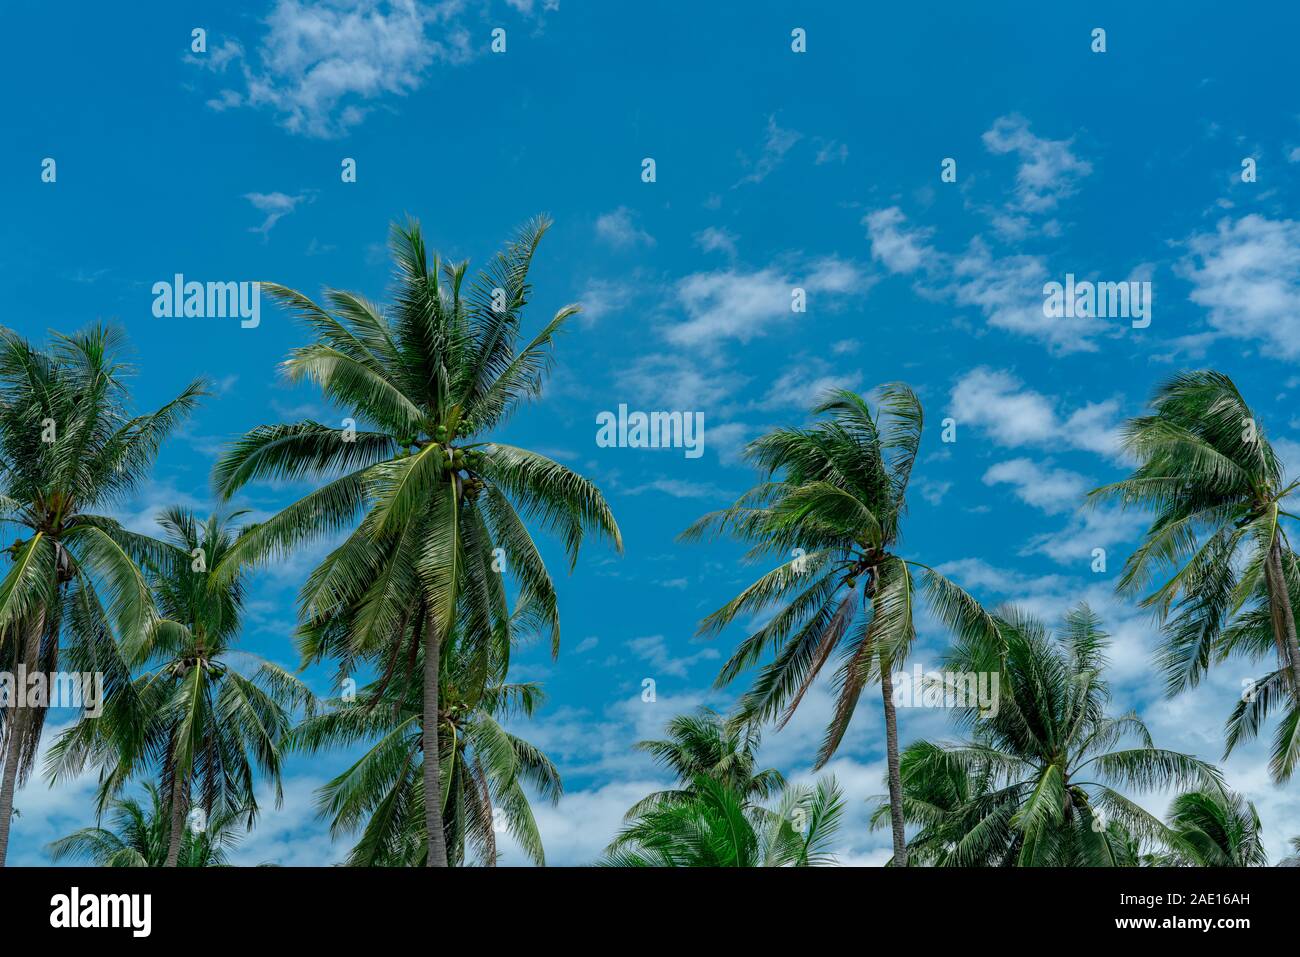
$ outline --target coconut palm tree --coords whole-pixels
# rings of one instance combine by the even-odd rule
[[[149,803],[147,807],[135,798],[118,798],[111,803],[112,829],[95,826],[81,829],[47,846],[53,862],[86,861],[101,867],[163,867],[169,856],[172,815],[160,789],[152,782],[144,782]],[[195,821],[185,830],[177,860],[172,866],[189,867],[214,867],[227,865],[227,852],[237,846],[240,839],[239,826],[242,812],[236,809],[205,820],[200,828]]]
[[[524,519],[559,535],[572,565],[586,533],[593,531],[622,548],[618,526],[596,486],[541,454],[488,439],[521,403],[542,391],[554,338],[578,307],[566,306],[520,349],[521,314],[530,297],[529,266],[550,221],[536,218],[467,286],[468,263],[429,262],[418,223],[392,228],[396,284],[392,306],[385,311],[356,294],[327,290],[324,308],[300,293],[275,285],[262,286],[312,328],[317,340],[293,352],[282,368],[292,382],[311,380],[350,414],[341,429],[313,421],[257,427],[236,442],[215,468],[216,484],[226,498],[253,479],[314,480],[324,484],[244,535],[227,560],[231,565],[272,561],[312,537],[352,530],[311,575],[302,593],[304,654],[312,659],[334,654],[346,675],[360,662],[391,660],[411,621],[419,624],[423,653],[422,752],[441,754],[438,692],[447,639],[458,624],[462,642],[508,650],[512,620],[504,578],[514,578],[522,622],[548,632],[554,654],[558,653],[559,617],[554,587]],[[427,864],[446,867],[447,853],[438,802],[425,801]],[[444,793],[439,760],[421,762],[425,793]],[[348,610],[346,631],[330,625]]]
[[[296,708],[311,708],[314,700],[304,684],[276,665],[236,649],[241,623],[244,584],[242,574],[214,583],[211,571],[233,548],[237,537],[233,524],[242,514],[214,515],[201,522],[187,509],[173,506],[157,518],[166,538],[148,568],[160,615],[135,640],[124,643],[130,661],[145,668],[127,688],[107,699],[101,716],[83,719],[63,734],[49,752],[49,771],[53,780],[80,772],[88,762],[102,769],[99,801],[102,808],[141,770],[159,775],[170,820],[164,867],[178,866],[184,839],[184,824],[195,795],[209,820],[240,812],[251,829],[259,810],[255,791],[258,771],[272,781],[280,801],[281,740],[289,730]]]
[[[505,729],[500,722],[519,716],[530,717],[544,697],[535,683],[505,683],[482,671],[464,645],[452,643],[453,652],[440,672],[442,776],[446,789],[441,811],[450,865],[467,861],[467,844],[474,849],[480,862],[493,867],[498,859],[496,832],[507,830],[536,865],[546,864],[541,838],[529,802],[526,784],[554,803],[563,791],[558,771],[541,751]],[[421,645],[414,640],[416,660],[408,675],[377,679],[353,697],[331,700],[324,711],[304,720],[291,734],[286,747],[310,753],[364,741],[374,742],[358,760],[320,789],[318,808],[336,836],[362,832],[346,863],[352,866],[422,866],[427,852],[423,785]]]
[[[658,803],[687,800],[694,794],[693,786],[696,779],[702,776],[720,783],[747,803],[761,802],[782,791],[786,785],[784,777],[775,768],[757,769],[756,753],[761,742],[761,731],[755,724],[727,720],[709,708],[700,708],[696,713],[675,716],[667,725],[667,739],[637,741],[636,749],[651,754],[657,763],[674,774],[679,787],[653,793],[640,801],[627,812],[626,818],[639,816]]]
[[[125,637],[141,633],[154,618],[150,592],[137,560],[153,548],[146,537],[129,532],[103,512],[128,497],[149,472],[161,442],[190,412],[204,393],[200,379],[151,414],[133,415],[127,382],[132,370],[119,360],[125,344],[120,332],[98,324],[72,336],[53,334],[51,346],[40,350],[10,330],[0,328],[0,508],[11,564],[0,580],[0,657],[9,669],[49,673],[58,669],[61,650],[74,670],[101,674],[110,695],[130,680],[129,670],[117,655],[112,630]],[[5,862],[16,788],[27,778],[37,752],[46,710],[42,702],[29,707],[7,707],[0,712],[4,741],[3,771],[0,775],[0,866]]]
[[[1268,866],[1267,854],[1263,844],[1261,823],[1254,805],[1237,792],[1214,790],[1184,792],[1175,798],[1166,817],[1171,835],[1169,853],[1161,857],[1160,864],[1167,866],[1231,867]]]
[[[993,642],[979,636],[956,643],[946,665],[954,671],[999,674],[997,709],[956,708],[953,718],[971,737],[959,743],[917,742],[906,753],[904,819],[921,827],[921,843],[932,862],[946,866],[1122,866],[1135,863],[1135,841],[1163,847],[1171,840],[1165,824],[1117,790],[1148,791],[1177,787],[1223,791],[1219,770],[1196,757],[1155,747],[1147,728],[1134,713],[1113,717],[1106,714],[1110,691],[1103,676],[1109,639],[1093,612],[1082,604],[1067,615],[1061,633],[1054,637],[1040,622],[1012,608],[998,613],[999,635]],[[883,803],[876,818],[893,813]]]
[[[752,545],[748,557],[780,556],[788,559],[703,621],[699,633],[713,636],[739,617],[781,606],[777,614],[742,642],[717,679],[721,687],[772,651],[774,655],[738,706],[742,720],[787,722],[837,647],[844,659],[834,679],[837,695],[833,716],[816,761],[820,768],[838,748],[865,685],[879,680],[883,699],[890,794],[899,812],[894,816],[894,860],[906,865],[892,669],[904,661],[915,635],[913,616],[917,576],[935,614],[961,635],[993,634],[994,622],[970,596],[934,569],[898,554],[908,484],[921,440],[923,417],[920,401],[905,384],[881,386],[877,408],[855,393],[837,390],[812,411],[823,419],[808,429],[779,428],[749,444],[745,456],[763,472],[766,480],[741,497],[732,507],[705,516],[682,534],[688,541],[727,532]]]
[[[682,799],[654,803],[630,822],[613,841],[599,864],[614,867],[738,867],[827,866],[835,863],[832,847],[839,829],[845,805],[843,794],[833,776],[819,780],[815,786],[799,786],[785,789],[776,808],[769,809],[748,803],[745,797],[715,778],[698,774]]]
[[[1156,513],[1141,545],[1127,560],[1117,587],[1126,594],[1160,584],[1141,600],[1167,625],[1167,639],[1160,658],[1170,696],[1198,683],[1208,667],[1241,647],[1242,633],[1224,633],[1244,614],[1255,637],[1263,629],[1281,666],[1273,676],[1271,692],[1289,695],[1292,705],[1275,746],[1273,770],[1279,781],[1289,777],[1300,755],[1300,645],[1297,641],[1293,597],[1299,577],[1283,519],[1295,518],[1284,507],[1300,480],[1288,481],[1262,425],[1229,377],[1214,371],[1182,372],[1162,385],[1154,394],[1152,414],[1131,420],[1124,429],[1124,448],[1139,464],[1130,477],[1090,492],[1090,502],[1117,501],[1123,508],[1143,507]],[[1254,712],[1258,718],[1267,710],[1267,699]]]

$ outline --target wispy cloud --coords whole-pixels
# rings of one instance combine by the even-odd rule
[[[280,219],[294,211],[303,201],[310,201],[310,194],[301,193],[291,196],[282,192],[262,193],[246,193],[243,198],[249,201],[255,209],[266,214],[260,226],[250,227],[249,231],[261,234],[264,240],[268,237],[271,230]]]
[[[677,346],[718,347],[729,339],[745,342],[764,334],[768,327],[795,319],[800,314],[791,309],[795,287],[805,289],[811,310],[814,298],[822,294],[830,299],[864,293],[873,282],[856,263],[831,256],[814,260],[797,271],[784,271],[772,265],[752,272],[737,268],[692,274],[679,281],[675,289],[678,302],[689,318],[664,328],[665,339]]]
[[[621,206],[616,209],[601,215],[595,220],[595,230],[599,239],[617,248],[629,248],[639,246],[655,246],[655,238],[637,225],[635,214],[625,206]]]
[[[403,96],[419,89],[432,64],[462,64],[474,56],[470,32],[459,22],[466,5],[464,0],[422,3],[411,0],[335,0],[329,3],[312,3],[301,0],[278,0],[264,23],[267,31],[251,57],[238,41],[225,41],[207,59],[188,57],[207,69],[224,69],[229,62],[239,62],[243,88],[223,87],[207,104],[220,111],[244,106],[271,110],[288,132],[319,138],[338,137],[360,123],[383,96]]]
[[[757,158],[752,160],[742,152],[741,161],[748,171],[734,186],[760,183],[783,163],[786,155],[804,136],[800,132],[782,128],[777,123],[774,115],[768,117],[765,139]]]

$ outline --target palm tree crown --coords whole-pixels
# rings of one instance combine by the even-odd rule
[[[1176,786],[1223,790],[1218,770],[1193,756],[1157,748],[1137,715],[1108,716],[1109,688],[1103,676],[1108,640],[1097,617],[1084,605],[1067,614],[1061,635],[1053,637],[1040,622],[1011,608],[999,614],[999,636],[994,642],[979,638],[958,642],[948,660],[953,671],[999,674],[998,709],[957,708],[953,716],[972,737],[956,744],[915,743],[903,757],[904,814],[908,822],[922,827],[913,844],[924,848],[928,862],[951,866],[1112,866],[1133,863],[1130,837],[1162,846],[1169,841],[1164,824],[1117,789],[1147,791]],[[891,810],[883,803],[876,813],[876,821],[887,821]]]
[[[1140,547],[1127,560],[1118,588],[1131,594],[1160,582],[1143,600],[1167,626],[1166,642],[1160,657],[1170,696],[1197,684],[1211,663],[1239,652],[1255,657],[1272,653],[1280,663],[1237,708],[1230,721],[1227,749],[1254,735],[1272,708],[1288,699],[1288,715],[1278,728],[1270,767],[1277,780],[1288,779],[1300,758],[1300,651],[1294,617],[1294,596],[1300,593],[1300,576],[1283,520],[1294,517],[1283,506],[1300,484],[1300,480],[1285,481],[1281,464],[1262,426],[1231,379],[1219,372],[1199,371],[1176,375],[1156,391],[1151,415],[1134,419],[1125,426],[1125,448],[1139,463],[1131,477],[1091,492],[1091,501],[1117,500],[1123,507],[1143,507],[1156,513]]]
[[[812,411],[823,419],[808,429],[779,428],[750,443],[746,455],[768,478],[727,509],[705,516],[683,534],[688,540],[726,531],[751,544],[750,558],[777,555],[787,559],[702,622],[701,634],[715,634],[740,617],[782,606],[768,622],[743,641],[719,674],[718,685],[729,682],[770,652],[773,656],[738,706],[743,720],[787,722],[835,651],[840,650],[842,663],[833,679],[838,699],[816,762],[820,768],[835,753],[853,715],[862,689],[874,679],[881,682],[892,793],[897,793],[897,737],[890,671],[905,659],[913,640],[916,571],[937,615],[961,634],[992,632],[994,623],[972,598],[934,569],[897,554],[908,485],[922,437],[923,413],[919,400],[905,384],[882,386],[877,409],[856,393],[839,390]],[[895,837],[895,857],[903,864],[906,854],[900,817]]]
[[[559,618],[555,589],[524,519],[559,535],[572,565],[588,530],[605,537],[621,549],[621,533],[597,487],[545,455],[487,439],[523,401],[541,393],[554,338],[578,307],[563,307],[535,336],[520,347],[521,314],[530,297],[529,267],[549,221],[530,222],[473,282],[466,282],[468,263],[430,262],[417,223],[395,227],[391,236],[397,284],[387,311],[350,292],[326,291],[327,310],[298,292],[278,286],[264,287],[307,322],[317,340],[294,351],[283,367],[291,381],[315,381],[330,399],[349,410],[350,421],[338,428],[311,421],[256,428],[241,438],[216,467],[217,486],[226,497],[253,479],[323,480],[324,484],[241,538],[228,559],[232,565],[269,560],[314,535],[352,530],[311,575],[302,594],[302,648],[307,661],[336,656],[343,676],[366,660],[407,667],[418,658],[407,641],[423,643],[423,753],[439,755],[439,674],[454,634],[481,656],[506,665],[515,629],[542,630],[558,654]],[[448,862],[439,803],[425,802],[429,865],[442,866]],[[425,792],[446,794],[440,761],[423,761]],[[514,611],[507,605],[507,576],[518,589]]]

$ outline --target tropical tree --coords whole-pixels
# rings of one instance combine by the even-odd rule
[[[1261,823],[1254,804],[1235,792],[1214,789],[1186,792],[1175,797],[1167,816],[1170,833],[1170,850],[1158,863],[1168,866],[1232,867],[1268,866],[1267,854],[1263,844]]]
[[[242,573],[214,583],[210,569],[224,560],[237,542],[233,524],[243,513],[198,520],[190,510],[173,506],[157,518],[166,535],[148,567],[160,616],[125,646],[129,660],[144,668],[128,687],[109,697],[100,716],[83,719],[63,734],[49,752],[49,770],[53,780],[81,771],[88,762],[102,769],[99,801],[102,808],[141,770],[158,774],[170,818],[164,866],[177,866],[183,849],[185,821],[195,795],[208,820],[242,814],[251,829],[259,811],[255,790],[259,771],[273,782],[280,801],[281,739],[289,732],[296,709],[312,707],[313,697],[301,682],[278,666],[235,648],[241,625],[244,584]]]
[[[415,622],[423,648],[422,752],[439,755],[439,676],[454,629],[481,656],[491,644],[506,658],[514,626],[543,630],[558,654],[559,618],[554,586],[525,520],[559,535],[572,567],[585,534],[592,531],[622,546],[612,513],[595,485],[544,455],[487,438],[523,401],[542,392],[554,338],[578,307],[566,306],[520,349],[521,314],[531,295],[529,267],[549,220],[531,221],[467,288],[468,263],[429,262],[418,223],[394,226],[391,237],[397,277],[392,305],[386,311],[353,293],[327,290],[324,308],[301,293],[273,284],[261,287],[307,322],[317,340],[294,351],[282,367],[291,381],[313,380],[329,399],[350,411],[340,429],[314,421],[257,427],[238,440],[215,468],[216,484],[226,498],[253,479],[317,481],[321,486],[243,536],[225,563],[232,566],[274,560],[312,537],[351,531],[310,576],[302,595],[304,657],[308,660],[337,656],[342,676],[364,661],[411,663],[411,656],[395,657]],[[447,852],[438,801],[424,802],[428,866],[447,866]],[[446,793],[438,759],[421,762],[425,794]],[[517,586],[517,617],[508,609],[506,576]]]
[[[494,867],[498,858],[496,831],[501,824],[536,865],[546,864],[542,842],[528,798],[527,785],[554,803],[563,791],[559,773],[544,753],[504,728],[500,722],[517,716],[530,717],[544,698],[536,683],[502,683],[482,671],[465,645],[452,642],[453,651],[440,671],[442,779],[445,783],[442,814],[449,864],[460,865],[468,859],[467,844],[481,863]],[[331,700],[324,711],[305,719],[291,734],[287,747],[309,753],[366,741],[374,742],[358,760],[320,789],[318,807],[335,836],[362,832],[346,862],[351,866],[422,866],[427,852],[423,777],[421,646],[414,640],[416,662],[409,675],[377,679],[353,697]]]
[[[653,803],[631,821],[613,841],[599,864],[614,867],[736,867],[828,866],[835,863],[832,847],[840,826],[845,805],[843,793],[833,776],[820,779],[815,785],[786,788],[774,810],[750,804],[741,794],[714,778],[698,774],[683,798]]]
[[[873,681],[881,682],[890,795],[896,807],[893,830],[895,861],[903,867],[907,856],[902,816],[897,727],[891,671],[904,661],[915,635],[914,611],[917,574],[932,611],[960,635],[992,634],[995,623],[969,595],[933,568],[898,554],[907,492],[924,425],[921,402],[905,384],[881,386],[876,408],[854,392],[836,391],[812,411],[823,419],[807,429],[779,428],[751,442],[745,455],[766,478],[726,509],[706,515],[682,534],[688,541],[727,532],[751,544],[750,559],[777,556],[787,559],[704,620],[699,633],[713,636],[740,617],[780,607],[770,620],[741,643],[720,673],[716,684],[724,686],[771,651],[773,657],[738,704],[741,720],[787,722],[835,650],[842,651],[842,663],[833,679],[838,699],[816,762],[821,768],[836,751],[855,711],[862,689]]]
[[[144,785],[149,802],[147,807],[133,797],[115,799],[111,804],[112,829],[95,826],[81,829],[50,844],[48,849],[54,862],[83,861],[102,867],[161,867],[168,859],[173,818],[167,801],[156,784],[147,780]],[[203,821],[202,826],[192,826],[185,829],[178,858],[171,866],[190,867],[226,866],[228,859],[227,852],[237,846],[241,837],[242,811],[236,808]]]
[[[701,707],[696,713],[675,716],[667,725],[667,739],[637,741],[636,749],[651,754],[657,763],[674,774],[678,787],[648,795],[629,810],[626,817],[637,817],[658,803],[689,800],[694,794],[694,783],[701,776],[718,782],[748,804],[764,801],[786,788],[785,778],[775,768],[757,769],[757,751],[761,741],[761,731],[756,724],[728,720],[710,709]]]
[[[1090,502],[1117,501],[1123,508],[1142,507],[1156,513],[1140,547],[1128,558],[1117,586],[1123,593],[1136,593],[1158,584],[1143,600],[1166,626],[1166,640],[1160,658],[1170,696],[1197,684],[1210,665],[1240,650],[1255,655],[1269,648],[1281,665],[1261,683],[1264,691],[1241,703],[1229,724],[1228,750],[1254,734],[1272,706],[1287,697],[1290,709],[1275,738],[1271,769],[1278,780],[1288,779],[1300,758],[1300,652],[1293,609],[1300,578],[1283,519],[1294,518],[1284,504],[1300,484],[1300,479],[1288,480],[1261,423],[1228,376],[1211,370],[1178,374],[1155,391],[1152,414],[1131,420],[1124,428],[1124,448],[1139,464],[1130,477],[1090,492]]]
[[[1040,622],[1012,608],[999,613],[996,640],[977,636],[957,642],[946,666],[956,672],[999,675],[997,708],[957,707],[952,715],[971,737],[959,743],[917,742],[904,755],[904,819],[921,827],[919,842],[930,862],[945,866],[1123,866],[1137,863],[1136,845],[1168,846],[1171,837],[1165,825],[1118,789],[1142,792],[1176,787],[1223,791],[1219,770],[1193,756],[1158,748],[1137,714],[1108,716],[1109,688],[1104,676],[1108,639],[1097,616],[1083,604],[1066,615],[1062,632],[1054,637]],[[876,813],[877,820],[893,811],[883,805]]]
[[[110,695],[130,680],[129,670],[117,653],[112,634],[134,636],[147,629],[154,615],[149,588],[136,560],[151,547],[147,538],[131,533],[104,512],[129,495],[148,474],[162,440],[186,418],[204,392],[200,379],[151,414],[133,415],[127,382],[132,370],[119,360],[125,344],[120,332],[99,324],[74,335],[52,334],[51,346],[40,350],[12,331],[0,328],[0,518],[4,523],[11,563],[0,582],[0,659],[13,671],[52,673],[58,669],[61,651],[75,670],[100,674]],[[0,866],[6,858],[15,791],[30,773],[38,747],[48,702],[9,703],[0,713],[4,744],[3,770],[0,774]]]

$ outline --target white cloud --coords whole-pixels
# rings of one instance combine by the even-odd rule
[[[795,287],[803,288],[808,296],[808,308],[814,308],[814,298],[820,295],[835,297],[864,292],[871,284],[856,264],[832,256],[812,261],[795,275],[770,266],[749,272],[734,268],[712,272],[695,273],[680,280],[676,286],[677,300],[688,316],[686,321],[668,325],[663,330],[665,338],[675,345],[714,347],[729,339],[746,342],[764,334],[769,327],[791,321],[801,314],[792,311],[792,294]]]
[[[577,318],[584,325],[593,325],[612,313],[616,313],[626,308],[632,300],[634,293],[634,286],[624,282],[599,279],[591,279],[581,293],[578,300],[582,308]]]
[[[614,375],[618,389],[643,407],[677,410],[708,411],[724,401],[749,381],[747,377],[706,362],[696,362],[686,356],[664,353],[644,356]]]
[[[421,87],[428,68],[435,63],[460,64],[472,57],[470,33],[456,21],[466,6],[463,0],[448,0],[432,4],[406,0],[335,0],[329,3],[311,3],[300,0],[278,0],[265,22],[267,32],[257,50],[256,62],[238,52],[226,57],[241,59],[244,90],[223,89],[208,104],[217,110],[245,106],[272,110],[289,132],[319,138],[338,137],[361,122],[381,97],[406,95]]]
[[[724,227],[720,228],[711,226],[695,234],[693,238],[696,245],[706,253],[717,251],[722,252],[729,257],[733,258],[737,255],[736,235]]]
[[[863,218],[862,223],[867,227],[873,259],[881,262],[893,273],[913,273],[939,256],[928,241],[934,230],[907,226],[906,217],[897,206],[871,212]]]
[[[823,140],[819,138],[815,141],[818,149],[815,161],[815,165],[822,165],[833,162],[838,162],[842,164],[847,161],[849,153],[847,145],[836,140]]]
[[[1011,484],[1016,497],[1033,507],[1049,513],[1059,513],[1075,509],[1092,484],[1083,476],[1070,470],[1046,467],[1024,457],[998,463],[985,472],[983,480],[986,485]]]
[[[652,677],[664,675],[682,678],[686,677],[690,668],[698,662],[718,659],[722,656],[716,648],[708,647],[689,655],[675,655],[670,652],[664,635],[651,635],[628,640],[626,644],[630,651],[640,659],[648,663],[655,673]]]
[[[733,499],[735,495],[711,483],[692,482],[686,480],[667,478],[660,478],[625,490],[627,495],[639,495],[649,491],[659,492],[677,498]]]
[[[617,248],[629,248],[643,245],[649,247],[655,245],[655,238],[636,225],[634,213],[625,206],[621,206],[599,216],[595,222],[595,232],[600,239]]]
[[[960,428],[964,425],[982,429],[998,445],[1015,448],[1029,445],[1090,451],[1111,457],[1120,455],[1119,402],[1115,399],[1086,403],[1066,415],[1057,410],[1061,401],[1028,388],[1009,372],[979,367],[961,377],[950,392],[950,412]]]
[[[1075,512],[1066,526],[1058,531],[1032,537],[1021,554],[1042,554],[1063,565],[1088,563],[1092,560],[1094,548],[1103,548],[1109,552],[1114,546],[1134,540],[1148,524],[1150,518],[1139,512],[1122,510],[1116,506],[1090,508],[1080,507]]]
[[[1044,139],[1031,133],[1027,119],[1014,114],[998,118],[982,138],[987,149],[996,155],[1015,153],[1020,162],[1016,179],[1016,205],[1027,212],[1042,213],[1055,207],[1059,201],[1075,192],[1077,179],[1089,175],[1093,169],[1088,162],[1075,156],[1071,149],[1072,141]]]
[[[300,203],[309,198],[309,194],[301,193],[291,196],[281,192],[263,193],[246,193],[243,198],[249,201],[257,210],[266,214],[261,226],[250,227],[248,231],[262,234],[264,239],[279,220],[293,211]]]
[[[1175,271],[1192,284],[1191,301],[1208,310],[1208,324],[1217,336],[1260,341],[1267,345],[1270,354],[1289,360],[1300,358],[1300,223],[1293,220],[1273,220],[1255,213],[1233,220],[1227,217],[1219,221],[1214,232],[1194,235],[1185,242],[1188,252]]]
[[[1052,351],[1063,354],[1097,349],[1091,338],[1110,331],[1104,320],[1082,321],[1050,318],[1044,315],[1042,289],[1049,274],[1043,257],[1022,254],[997,256],[979,236],[972,238],[964,252],[950,256],[931,245],[932,229],[908,225],[906,217],[897,206],[870,212],[864,219],[873,258],[894,274],[916,274],[918,292],[930,298],[948,300],[958,306],[978,308],[991,326],[1040,340]]]
[[[793,408],[805,411],[809,410],[832,391],[841,389],[856,390],[860,387],[862,380],[861,372],[838,373],[830,370],[826,363],[813,356],[806,360],[791,366],[773,383],[764,399],[759,403],[760,407],[770,409]]]

